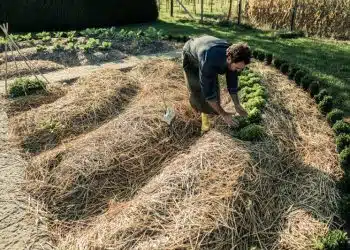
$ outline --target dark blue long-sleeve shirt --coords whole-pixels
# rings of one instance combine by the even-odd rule
[[[213,100],[217,99],[218,95],[217,91],[218,87],[217,76],[219,74],[226,74],[227,88],[230,94],[236,94],[238,91],[238,76],[236,71],[232,71],[228,69],[227,59],[226,55],[226,51],[230,44],[223,40],[210,36],[202,36],[191,41],[189,45],[188,51],[191,55],[196,63],[198,63],[199,72],[199,76],[201,87],[204,97],[208,100]]]

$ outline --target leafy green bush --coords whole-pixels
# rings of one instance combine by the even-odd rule
[[[315,245],[315,249],[320,250],[346,250],[348,238],[347,233],[340,230],[333,230],[328,232],[326,236],[319,239],[317,241]]]
[[[307,73],[306,71],[301,69],[302,70],[297,71],[294,77],[294,81],[295,81],[297,85],[301,85],[301,80]]]
[[[330,112],[333,107],[333,97],[331,96],[325,96],[322,101],[318,104],[318,107],[321,112],[325,114],[326,113]]]
[[[62,44],[56,43],[55,45],[54,43],[53,50],[54,51],[63,51],[64,50],[64,46]]]
[[[236,116],[232,118],[234,119],[233,120],[237,122],[238,124],[238,129],[244,128],[245,127],[249,125],[249,120],[246,118],[248,117]]]
[[[38,45],[36,48],[36,51],[39,52],[43,52],[48,51],[48,50],[47,46],[42,45]]]
[[[258,58],[259,50],[256,49],[252,51],[252,53],[253,57],[257,59]]]
[[[251,79],[251,78],[255,78],[256,77],[260,79],[260,75],[258,73],[252,72],[250,74],[249,72],[247,76]]]
[[[260,140],[266,136],[266,134],[263,127],[259,125],[253,124],[251,124],[241,129],[238,133],[238,138],[245,141],[256,141]]]
[[[345,134],[350,134],[350,124],[349,124],[346,122],[342,120],[340,120],[336,122],[333,126],[334,127],[332,127],[336,135]]]
[[[281,65],[285,63],[287,63],[287,61],[285,60],[283,60],[279,58],[274,58],[273,63],[274,66],[278,69],[280,69]]]
[[[328,91],[326,89],[322,89],[318,94],[314,96],[316,103],[320,103],[323,99],[324,97],[329,95]]]
[[[252,110],[248,112],[248,121],[251,123],[260,123],[260,122],[262,118],[262,112],[258,109],[257,108],[253,108]]]
[[[320,87],[319,82],[317,80],[313,80],[315,81],[312,81],[309,87],[309,92],[311,97],[313,97],[319,93]]]
[[[249,99],[248,101],[243,103],[244,109],[245,107],[248,111],[248,112],[254,109],[254,108],[261,109],[265,106],[266,102],[266,101],[263,97],[259,96],[257,96],[257,97]]]
[[[65,50],[71,51],[75,50],[75,44],[73,42],[69,42],[69,44],[68,42],[65,48]]]
[[[339,152],[339,153],[344,149],[347,147],[350,147],[350,134],[339,134],[341,135],[337,136],[336,140],[337,152]]]
[[[294,80],[294,77],[296,73],[297,72],[301,69],[299,68],[301,67],[293,65],[291,66],[290,67],[288,73],[288,77],[290,80]]]
[[[350,221],[350,213],[349,208],[350,210],[350,195],[348,194],[344,194],[343,196],[342,194],[341,200],[339,202],[339,213],[342,219],[346,221]],[[348,175],[346,178],[347,184],[345,185],[349,185],[350,183],[349,184],[350,180]],[[344,190],[343,188],[342,190]]]
[[[272,62],[273,58],[273,54],[268,52],[265,54],[265,61],[267,65],[270,65]]]
[[[41,40],[42,39],[48,37],[50,37],[50,33],[48,32],[41,32],[36,34],[36,38]]]
[[[289,68],[289,64],[287,63],[283,63],[280,68],[280,71],[284,74],[286,74],[288,72]]]
[[[265,57],[265,52],[261,50],[258,50],[257,59],[260,61],[264,61]]]
[[[350,170],[348,169],[350,166],[350,147],[347,147],[341,151],[339,155],[339,157],[340,163],[344,170],[345,169]]]
[[[9,85],[9,92],[10,96],[14,98],[17,97],[32,94],[40,90],[42,90],[46,88],[46,86],[44,82],[36,79],[23,78],[19,78]]]
[[[311,74],[306,74],[306,75],[302,77],[301,81],[301,85],[304,90],[307,90],[311,84],[315,79]]]
[[[109,42],[104,41],[104,43],[103,41],[99,48],[103,50],[108,50],[112,48],[112,44],[113,43]]]
[[[338,109],[334,109],[332,110],[328,113],[326,117],[328,122],[329,122],[329,124],[333,125],[337,122],[335,121],[341,120],[343,119],[344,113],[342,110]]]

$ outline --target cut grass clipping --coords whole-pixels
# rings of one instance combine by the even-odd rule
[[[30,110],[12,118],[10,122],[13,124],[11,133],[17,136],[25,150],[33,153],[52,148],[61,142],[64,138],[77,135],[93,128],[100,122],[107,119],[113,115],[118,114],[137,92],[138,82],[119,71],[115,70],[101,70],[79,80],[75,87],[71,88],[68,94],[52,103]]]
[[[103,211],[106,207],[109,200],[113,198],[118,201],[130,199],[149,179],[158,172],[161,165],[166,159],[186,149],[199,133],[200,124],[192,112],[188,102],[188,94],[186,85],[184,84],[181,66],[174,62],[166,61],[151,61],[138,66],[133,72],[134,76],[142,85],[139,93],[124,112],[96,130],[53,150],[45,152],[34,158],[27,170],[29,181],[26,186],[31,193],[46,204],[49,210],[60,219],[79,219]],[[176,112],[175,120],[170,126],[162,120],[165,112],[165,103],[172,105]]]
[[[46,83],[40,80],[36,79],[23,78],[19,78],[12,82],[9,86],[9,93],[10,97],[14,98],[22,96],[24,96],[36,93],[39,91],[47,89],[46,88]]]

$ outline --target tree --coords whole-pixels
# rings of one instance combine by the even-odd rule
[[[227,20],[230,20],[232,13],[232,4],[233,0],[230,0],[229,10],[228,13]]]

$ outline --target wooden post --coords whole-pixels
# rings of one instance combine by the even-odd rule
[[[238,19],[237,22],[239,26],[241,24],[241,20],[242,8],[242,0],[238,0]]]
[[[7,81],[8,71],[8,62],[7,64],[8,59],[7,55],[8,43],[7,45],[8,41],[8,38],[6,34],[8,34],[8,24],[7,22],[4,26],[6,31],[5,36],[5,94],[7,97],[8,93]]]
[[[174,10],[174,0],[170,0],[170,14],[172,18],[173,16],[174,12],[173,14]]]
[[[297,10],[298,4],[298,0],[293,0],[294,4],[292,7],[291,12],[292,12],[291,15],[291,19],[290,30],[293,31],[295,30],[295,22]]]
[[[204,0],[201,0],[201,21],[203,24],[203,19],[204,5]]]
[[[197,14],[196,11],[196,0],[193,0],[193,10],[195,14]]]

